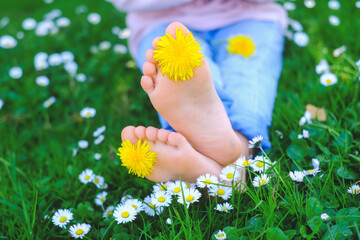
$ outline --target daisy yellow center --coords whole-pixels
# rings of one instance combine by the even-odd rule
[[[326,83],[330,84],[332,82],[329,78],[328,80],[327,78]]]
[[[190,188],[190,184],[188,183],[184,183],[186,184],[186,188]]]
[[[89,180],[90,178],[90,176],[86,175],[85,178],[85,180]]]
[[[227,179],[231,179],[235,176],[231,173],[229,173],[226,175]]]
[[[259,181],[259,185],[264,185],[266,182],[266,180],[262,179],[260,180]]]
[[[190,202],[194,200],[194,197],[192,195],[188,195],[186,198],[187,201]]]
[[[243,162],[243,166],[249,166],[250,165],[250,161],[247,160]]]
[[[124,218],[128,218],[129,216],[129,212],[125,211],[122,213],[122,217]]]
[[[137,209],[137,205],[133,205],[131,206],[135,209]]]
[[[308,170],[308,173],[311,173],[315,171],[311,169],[312,170]]]
[[[123,166],[127,167],[130,173],[134,174],[140,177],[144,177],[150,175],[153,169],[153,165],[156,161],[156,153],[151,151],[151,145],[145,141],[141,144],[141,139],[139,139],[136,145],[132,144],[129,140],[122,142],[122,146],[118,149],[119,153],[116,154],[120,156]]]
[[[161,185],[160,189],[162,190],[160,191],[166,191],[167,190],[167,186],[165,185]]]
[[[151,208],[155,208],[154,204],[152,203],[149,204]]]
[[[217,192],[218,195],[224,195],[225,193],[226,192],[222,189],[219,189]]]
[[[62,223],[66,221],[67,218],[65,217],[61,217],[60,219],[60,223],[61,221]]]
[[[175,187],[174,190],[175,193],[179,193],[181,189],[179,187]]]
[[[210,184],[211,182],[211,180],[207,179],[203,182],[206,184]]]
[[[227,207],[223,207],[220,209],[224,210],[227,210]]]
[[[92,114],[88,111],[87,113],[86,111],[86,115],[89,116]]]
[[[77,235],[80,235],[84,233],[85,232],[81,229],[77,229],[76,232]]]
[[[99,179],[96,178],[94,181],[95,183],[99,183]]]
[[[105,201],[105,198],[103,197],[100,198],[101,201]]]
[[[254,55],[255,47],[255,46],[251,38],[246,36],[240,35],[233,37],[228,40],[229,44],[227,48],[227,49],[230,53],[235,54],[243,55],[245,57],[243,58],[248,58],[250,56]]]
[[[175,38],[171,35],[167,33],[166,35],[160,38],[161,40],[157,41],[156,44],[157,46],[153,52],[154,54],[154,59],[158,62],[160,69],[164,76],[166,76],[172,80],[176,82],[179,80],[184,81],[190,79],[193,75],[194,70],[202,65],[202,58],[203,56],[200,52],[200,43],[195,40],[192,33],[184,33],[184,31],[181,27],[181,29],[176,29]]]
[[[259,163],[258,161],[256,165],[259,167],[263,167],[264,165],[264,163],[259,161]]]
[[[160,202],[164,202],[165,200],[166,199],[162,196],[158,198],[159,203]]]
[[[112,210],[111,212],[110,210],[107,215],[109,216],[113,214]]]
[[[219,233],[218,238],[220,238],[224,237],[224,234],[220,234]]]

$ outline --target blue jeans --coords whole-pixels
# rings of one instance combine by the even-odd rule
[[[271,125],[273,108],[275,100],[278,81],[281,73],[282,65],[282,54],[284,43],[284,38],[282,34],[280,25],[274,22],[269,21],[249,20],[245,20],[211,31],[198,31],[190,29],[197,41],[201,43],[201,51],[209,64],[215,87],[218,94],[223,103],[233,128],[250,139],[258,135],[262,135],[264,139],[262,143],[264,150],[271,147],[269,139],[268,129]],[[254,55],[246,59],[241,55],[230,54],[226,48],[228,44],[227,39],[237,35],[243,35],[251,37],[256,47]],[[152,42],[155,37],[164,35],[167,24],[153,29],[150,33],[143,38],[139,45],[136,62],[140,69],[146,60],[145,53],[151,46]],[[159,115],[160,122],[163,128],[174,131],[167,121],[163,117]]]

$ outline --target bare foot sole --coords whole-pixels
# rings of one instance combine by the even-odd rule
[[[153,50],[149,49],[146,54],[147,62],[144,63],[143,70],[144,75],[141,80],[141,85],[148,95],[154,107],[169,123],[176,131],[184,135],[189,142],[200,152],[221,164],[226,165],[235,161],[239,156],[241,152],[241,144],[232,127],[224,107],[215,89],[208,64],[203,57],[201,66],[195,69],[193,77],[186,81],[181,81],[175,82],[162,74],[159,67],[153,58]],[[185,33],[189,33],[189,31],[182,23],[174,22],[167,27],[166,32],[175,37],[176,28],[182,28]],[[160,40],[159,36],[153,40],[153,47],[156,48],[156,42]]]
[[[152,149],[150,150],[157,153],[157,160],[154,165],[152,172],[149,176],[146,176],[147,179],[158,182],[173,181],[181,179],[182,180],[192,182],[196,182],[196,180],[201,174],[210,173],[219,176],[220,173],[223,167],[216,162],[208,158],[195,150],[188,142],[183,135],[163,129],[159,129],[152,127],[146,127],[140,126],[136,127],[132,126],[128,126],[122,130],[122,140],[126,142],[127,138],[131,143],[136,144],[139,138],[146,141],[151,144]]]

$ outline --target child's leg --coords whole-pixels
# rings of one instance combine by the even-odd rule
[[[260,134],[264,137],[263,144],[264,149],[271,147],[268,134],[268,128],[271,124],[273,107],[276,96],[277,83],[281,73],[282,65],[283,38],[279,24],[272,22],[266,21],[246,20],[225,27],[214,32],[212,44],[216,62],[220,69],[225,91],[234,103],[227,110],[228,115],[234,129],[243,134],[250,139],[255,136]],[[242,35],[251,37],[256,47],[254,55],[246,59],[241,55],[230,54],[226,48],[228,43],[216,44],[223,40],[227,41],[231,36]]]

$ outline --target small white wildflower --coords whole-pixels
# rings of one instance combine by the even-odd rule
[[[165,207],[156,207],[154,204],[154,195],[152,194],[148,195],[150,196],[145,197],[144,201],[146,204],[144,206],[145,210],[144,208],[145,213],[149,215],[150,216],[160,215],[163,212],[164,208]]]
[[[249,141],[248,147],[251,148],[259,148],[261,145],[262,139],[263,141],[263,136],[259,135],[254,137],[250,140]]]
[[[97,188],[100,188],[105,182],[104,177],[103,177],[99,175],[95,175],[93,179],[93,183],[95,184]]]
[[[64,63],[73,62],[74,60],[74,54],[72,52],[68,51],[64,51],[60,53],[62,58],[62,60]]]
[[[186,184],[183,182],[179,180],[178,180],[174,182],[171,182],[168,184],[167,191],[172,194],[179,195],[183,194],[182,193],[186,188]]]
[[[188,208],[189,206],[189,205],[195,202],[198,202],[201,196],[201,194],[198,190],[194,188],[192,188],[184,190],[183,195],[178,195],[178,202],[182,204],[186,204]]]
[[[171,182],[165,182],[167,183],[160,182],[162,183],[157,183],[153,186],[153,190],[154,192],[163,191],[167,191],[168,187],[170,183]]]
[[[200,188],[203,188],[211,186],[213,184],[218,184],[219,182],[217,176],[207,173],[207,174],[199,176],[197,179],[196,185]]]
[[[103,41],[99,43],[99,48],[101,51],[105,51],[110,49],[111,47],[111,43],[108,41]]]
[[[43,106],[46,110],[48,108],[56,102],[56,98],[53,96],[50,97],[50,98],[46,100],[43,104]]]
[[[305,170],[303,172],[305,176],[313,175],[314,176],[321,171],[319,168],[313,168],[315,169]]]
[[[141,200],[135,199],[129,199],[125,201],[124,205],[130,206],[135,209],[136,212],[138,213],[144,210],[145,207],[144,206],[143,202],[139,201]]]
[[[214,237],[218,240],[225,240],[227,237],[226,233],[223,231],[219,230],[215,235],[214,233]]]
[[[39,61],[34,62],[34,66],[37,71],[40,71],[48,68],[48,65],[47,61],[37,60]]]
[[[324,214],[320,214],[322,215],[320,216],[323,221],[327,221],[330,220],[330,216],[326,213],[322,213]]]
[[[340,2],[336,0],[330,0],[328,3],[328,7],[333,10],[337,10],[340,9]]]
[[[0,28],[4,28],[5,27],[9,24],[10,20],[9,18],[5,16],[6,17],[1,18],[0,21]]]
[[[76,62],[67,62],[66,64],[65,62],[64,69],[65,71],[72,76],[75,76],[77,72],[78,66]]]
[[[71,22],[69,18],[64,17],[60,17],[62,18],[58,18],[56,21],[56,24],[57,26],[62,28],[67,27],[69,26]]]
[[[94,144],[97,145],[98,145],[103,142],[104,138],[104,135],[100,135],[99,137],[94,140]]]
[[[88,22],[94,25],[95,25],[99,24],[101,20],[101,16],[97,13],[90,13],[87,17]]]
[[[20,31],[19,32],[18,31],[16,35],[17,39],[23,39],[25,35],[24,32]]]
[[[247,159],[243,156],[242,156],[238,158],[235,163],[234,163],[236,167],[243,168],[245,168],[251,166],[252,163],[253,165],[253,160],[249,159]]]
[[[329,72],[322,74],[320,78],[320,83],[325,86],[330,86],[335,84],[339,81],[338,80],[335,74],[331,73],[332,72]]]
[[[23,73],[22,69],[19,67],[12,67],[9,71],[9,76],[13,79],[20,79],[22,77]]]
[[[130,199],[134,199],[133,198],[131,195],[127,194],[128,195],[125,195],[122,197],[120,202],[123,204],[125,204],[126,201]]]
[[[118,54],[125,54],[127,51],[127,47],[125,45],[121,44],[115,44],[113,48],[114,52]]]
[[[103,206],[103,204],[106,200],[106,197],[108,193],[104,191],[105,192],[102,192],[96,195],[95,201],[94,199],[96,205],[101,206]]]
[[[309,138],[310,134],[309,135],[309,131],[305,130],[303,130],[303,133],[298,135],[298,139],[299,139],[306,138],[304,139]]]
[[[31,30],[35,29],[37,23],[35,19],[33,18],[27,18],[22,22],[22,26],[24,30]]]
[[[83,73],[78,73],[77,75],[76,73],[75,79],[76,81],[81,82],[85,82],[86,80],[86,75]]]
[[[137,211],[131,206],[119,204],[115,209],[113,215],[118,223],[118,224],[132,222],[136,217]]]
[[[102,158],[102,154],[98,153],[95,153],[94,156],[95,161],[96,160],[100,160]]]
[[[1,110],[4,104],[4,102],[1,98],[0,100],[0,110]]]
[[[216,205],[215,210],[222,212],[226,212],[227,213],[234,208],[233,207],[231,204],[230,204],[226,202],[226,203],[221,204],[217,204],[217,207]]]
[[[313,0],[305,0],[304,3],[305,7],[310,8],[314,8],[316,6],[316,2]]]
[[[170,218],[167,218],[166,221],[167,224],[170,225],[172,224],[172,222]]]
[[[320,161],[318,159],[314,158],[313,157],[312,162],[314,169],[318,169],[320,165]]]
[[[300,47],[304,47],[308,45],[309,41],[309,36],[304,32],[296,32],[293,39],[296,45],[298,45]]]
[[[324,59],[322,59],[318,65],[316,67],[316,73],[318,74],[322,74],[328,72],[329,72],[329,66],[326,60]]]
[[[130,29],[128,28],[126,28],[122,30],[118,35],[119,38],[122,39],[128,39],[130,37],[131,33]]]
[[[269,182],[270,179],[268,175],[266,174],[261,174],[260,176],[256,176],[253,181],[254,188],[255,187],[259,187],[265,185]]]
[[[52,218],[52,220],[53,224],[62,228],[66,228],[66,226],[73,218],[73,214],[70,210],[66,209],[61,209],[57,210]]]
[[[61,16],[62,15],[62,11],[59,9],[54,9],[49,12],[50,13],[45,14],[44,19],[48,20],[52,20]]]
[[[210,197],[211,196],[218,196],[226,200],[230,198],[232,194],[232,188],[230,186],[212,185],[209,190]]]
[[[112,214],[113,216],[113,212],[115,208],[114,206],[110,206],[108,207],[107,207],[103,214],[103,218],[107,218],[111,216]]]
[[[5,49],[11,49],[15,47],[16,47],[17,43],[17,40],[13,37],[9,35],[5,35],[1,37],[0,38],[0,47],[1,47]]]
[[[85,169],[85,170],[81,172],[79,176],[79,180],[84,184],[86,184],[93,181],[93,180],[95,176],[95,173],[94,175],[93,170],[89,169]]]
[[[37,85],[41,87],[45,87],[49,85],[49,78],[46,76],[38,76],[35,81]]]
[[[333,51],[333,55],[334,57],[338,57],[343,53],[345,52],[347,48],[345,47],[347,46],[343,45],[342,46],[338,48]]]
[[[52,53],[54,54],[50,54],[48,58],[49,65],[52,66],[57,66],[61,64],[62,62],[62,58],[60,54],[58,53]]]
[[[77,14],[81,14],[87,12],[87,6],[85,5],[81,5],[77,7],[76,7],[75,11]]]
[[[347,192],[351,194],[357,195],[360,194],[360,186],[358,185],[352,185],[352,186],[348,188]]]
[[[289,19],[289,23],[291,27],[292,27],[294,31],[299,32],[303,31],[303,27],[301,23],[293,19]]]
[[[118,35],[120,33],[121,29],[121,28],[117,26],[113,26],[115,27],[112,27],[111,31],[114,35]]]
[[[240,177],[241,176],[239,172],[234,166],[226,166],[226,167],[222,169],[220,176],[219,176],[221,180],[229,182],[237,181]]]
[[[272,163],[269,159],[264,156],[256,156],[251,165],[251,166],[255,172],[265,172],[272,166],[277,162]]]
[[[75,238],[79,238],[81,239],[90,231],[91,227],[91,225],[84,223],[77,223],[79,224],[72,225],[69,230],[70,234]]]
[[[360,1],[356,1],[355,4],[356,8],[360,8]]]
[[[305,173],[304,175],[303,171],[293,171],[295,172],[290,171],[289,174],[292,180],[295,181],[299,182],[303,182],[303,178],[305,177]]]
[[[158,191],[154,193],[154,199],[153,204],[157,207],[166,207],[170,205],[171,203],[171,194],[165,191]]]
[[[106,130],[106,126],[104,125],[96,129],[93,133],[93,137],[97,137],[101,135]]]
[[[91,48],[89,49],[92,54],[95,54],[99,52],[99,50],[97,46],[94,45],[89,47]]]
[[[339,26],[340,24],[340,20],[337,16],[333,15],[332,14],[329,18],[329,23],[333,26]]]
[[[80,140],[78,143],[79,148],[84,149],[86,149],[89,145],[88,141],[84,140]]]
[[[72,151],[72,156],[75,157],[77,155],[78,151],[78,149],[77,148],[73,148]]]
[[[286,9],[288,11],[292,11],[296,9],[296,7],[295,3],[291,2],[285,2],[283,5],[284,9]]]
[[[87,107],[83,108],[80,112],[80,116],[83,118],[91,118],[95,116],[96,114],[96,110],[93,108],[90,107]]]

